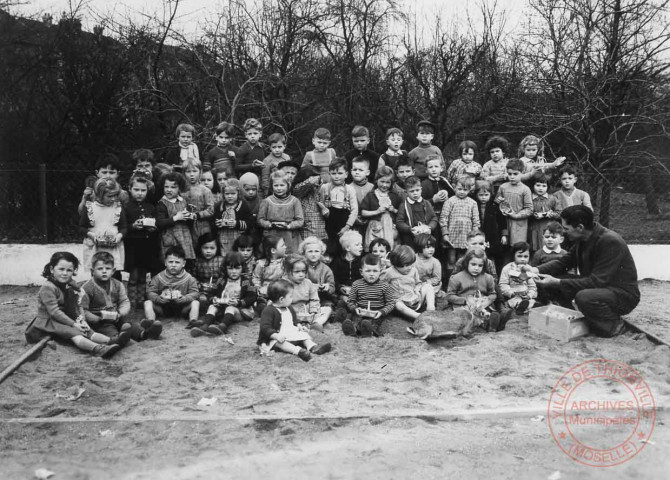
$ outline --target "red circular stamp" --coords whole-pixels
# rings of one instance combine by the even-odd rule
[[[637,371],[625,363],[603,359],[595,359],[577,365],[565,373],[554,386],[549,400],[547,420],[552,437],[564,453],[576,461],[587,466],[606,467],[618,465],[630,460],[646,446],[654,429],[656,414],[654,398],[648,385]]]

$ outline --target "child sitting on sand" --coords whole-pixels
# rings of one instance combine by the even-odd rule
[[[379,335],[379,329],[384,319],[395,307],[397,296],[395,289],[390,286],[388,282],[380,281],[381,267],[381,259],[373,254],[366,254],[362,261],[361,268],[362,278],[353,283],[347,303],[349,314],[342,324],[343,334],[352,336],[358,333],[363,337],[369,337],[375,334]]]
[[[188,318],[191,323],[197,321],[199,313],[199,293],[198,284],[195,278],[185,271],[186,259],[186,254],[181,246],[176,245],[167,248],[165,255],[165,270],[153,277],[147,289],[147,299],[144,304],[145,318],[141,323],[142,328],[149,328],[160,323],[155,317],[178,316],[183,316]]]
[[[501,271],[499,284],[501,293],[506,300],[509,307],[515,309],[518,314],[527,313],[529,309],[533,307],[537,294],[537,288],[531,273],[529,244],[525,242],[517,242],[512,247],[513,262],[506,265]]]
[[[420,281],[418,271],[414,265],[416,260],[416,255],[413,249],[406,245],[400,245],[393,249],[389,256],[390,261],[392,266],[385,272],[382,281],[387,281],[396,289],[398,296],[396,303],[396,310],[402,315],[414,319],[418,318],[420,314],[419,311],[425,306],[426,311],[435,311],[435,293],[432,285]]]
[[[228,252],[225,257],[223,270],[224,274],[219,280],[203,321],[192,324],[191,333],[192,338],[209,334],[217,336],[225,334],[233,323],[252,320],[254,315],[252,308],[257,298],[256,289],[252,287],[249,279],[245,279],[242,275],[244,260],[241,254],[237,252]]]
[[[261,348],[261,352],[268,352],[272,349],[296,355],[304,361],[310,361],[312,353],[319,355],[329,352],[331,348],[330,342],[319,346],[313,341],[306,328],[302,328],[298,325],[298,321],[296,313],[292,306],[293,286],[288,280],[280,279],[269,284],[267,291],[268,298],[272,303],[265,307],[261,315],[259,337],[257,343]]]
[[[81,287],[84,293],[81,303],[86,321],[94,331],[112,338],[117,337],[121,338],[124,345],[129,340],[132,330],[136,341],[147,339],[147,333],[138,328],[132,329],[131,324],[127,322],[126,318],[130,312],[130,303],[124,286],[122,282],[112,277],[115,271],[114,258],[109,252],[99,251],[92,255],[91,279],[85,282]]]

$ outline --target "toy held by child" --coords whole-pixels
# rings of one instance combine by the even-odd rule
[[[272,349],[295,355],[304,361],[310,361],[312,353],[319,355],[325,354],[331,350],[330,342],[319,346],[313,341],[306,328],[299,325],[296,313],[292,306],[293,285],[287,280],[279,279],[271,283],[268,287],[268,299],[273,303],[265,307],[261,315],[259,337],[257,342],[262,353],[268,354]]]
[[[30,343],[35,343],[49,335],[58,338],[71,341],[76,347],[97,357],[108,358],[115,354],[121,347],[116,343],[110,343],[110,338],[92,330],[86,321],[80,303],[80,290],[72,279],[79,266],[79,261],[74,255],[68,252],[56,252],[51,257],[49,262],[44,267],[42,275],[47,280],[38,293],[38,306],[37,315],[30,323],[26,329],[25,334],[26,340]]]

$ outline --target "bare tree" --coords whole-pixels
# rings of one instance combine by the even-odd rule
[[[670,28],[666,20],[667,1],[631,0],[530,0],[534,15],[525,39],[528,75],[525,87],[532,98],[536,93],[544,97],[543,109],[527,110],[533,123],[545,126],[567,138],[586,170],[594,173],[601,189],[599,219],[605,225],[609,224],[613,169],[629,169],[649,164],[644,147],[651,136],[667,136],[665,129],[668,120],[667,73],[669,66]]]

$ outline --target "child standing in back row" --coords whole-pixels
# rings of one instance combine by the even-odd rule
[[[485,150],[490,156],[490,160],[483,164],[481,178],[487,181],[491,184],[493,197],[495,197],[499,188],[507,179],[506,166],[508,161],[506,154],[510,143],[504,137],[498,136],[493,136],[485,143]]]
[[[456,261],[457,257],[462,255],[467,247],[467,234],[471,231],[480,227],[480,219],[477,204],[473,199],[468,196],[471,190],[471,185],[472,179],[466,175],[462,175],[457,179],[455,196],[450,197],[445,203],[439,221],[444,241],[448,247],[448,269],[452,270]]]
[[[214,198],[211,191],[206,187],[200,184],[200,178],[202,171],[202,166],[200,161],[190,158],[183,163],[183,168],[185,176],[187,180],[187,188],[182,195],[187,204],[187,208],[192,214],[193,219],[190,227],[193,240],[193,244],[196,244],[200,236],[204,234],[212,231],[210,222],[213,216],[214,208]]]
[[[528,218],[532,215],[533,207],[532,194],[529,188],[525,184],[521,183],[521,176],[524,168],[523,161],[516,159],[507,162],[507,175],[508,181],[501,186],[494,201],[498,204],[501,211],[507,218],[507,227],[509,238],[509,243],[513,244],[526,241],[528,234]]]
[[[330,164],[329,170],[331,182],[321,185],[320,195],[323,205],[322,214],[326,221],[326,229],[328,237],[327,252],[331,257],[336,256],[340,251],[339,240],[342,235],[352,229],[358,216],[358,204],[354,187],[345,183],[347,176],[346,160],[338,158]]]
[[[475,180],[479,177],[482,171],[482,166],[474,160],[476,155],[477,148],[475,143],[471,141],[462,141],[459,145],[458,149],[460,158],[453,160],[448,169],[446,175],[448,182],[452,185],[454,185],[460,175],[466,175],[470,176]]]
[[[273,194],[262,201],[259,210],[257,222],[258,226],[264,229],[264,235],[275,235],[284,239],[288,253],[297,252],[301,239],[300,234],[304,225],[304,214],[299,200],[290,193],[290,183],[283,171],[275,171],[271,177]]]
[[[336,159],[336,153],[334,149],[330,148],[331,139],[331,135],[330,131],[324,128],[318,128],[314,133],[312,141],[314,149],[306,153],[302,163],[301,168],[311,166],[321,177],[322,183],[327,183],[330,181],[329,168],[330,164]]]
[[[186,181],[183,175],[177,172],[169,172],[162,177],[162,187],[164,195],[158,202],[156,224],[159,230],[161,238],[161,258],[164,262],[166,252],[170,247],[180,246],[185,253],[186,260],[192,262],[195,258],[195,250],[192,235],[188,224],[195,219],[195,215],[188,210],[187,203],[181,195],[186,188]]]
[[[353,149],[345,153],[345,157],[347,164],[347,170],[352,170],[352,162],[354,158],[360,157],[368,161],[368,181],[373,182],[378,168],[384,164],[379,154],[368,148],[370,144],[370,136],[369,131],[365,126],[357,125],[352,130],[352,137]]]
[[[408,155],[406,151],[401,149],[401,147],[404,141],[403,136],[404,138],[403,132],[397,128],[389,128],[386,133],[386,143],[388,147],[385,153],[380,156],[386,166],[390,167],[393,171],[397,171],[398,164],[401,159],[407,159]]]
[[[200,159],[199,151],[195,139],[196,132],[194,126],[186,123],[182,123],[177,126],[175,133],[178,143],[177,147],[169,147],[165,152],[163,159],[163,163],[167,164],[176,168],[180,168],[183,162],[190,158],[198,160]]]
[[[232,140],[234,136],[235,127],[227,122],[223,122],[216,126],[216,132],[215,136],[216,146],[207,152],[203,163],[203,167],[208,166],[212,169],[221,169],[232,174],[234,170],[237,153],[237,148],[232,145]]]
[[[565,162],[565,157],[559,157],[553,162],[547,162],[543,154],[543,142],[537,137],[532,135],[528,135],[519,143],[518,155],[525,165],[525,170],[522,176],[522,181],[532,187],[534,179],[542,175],[549,181],[553,172],[561,166]]]
[[[270,153],[263,161],[264,165],[262,170],[261,187],[264,197],[266,198],[271,194],[270,189],[270,177],[272,173],[278,169],[278,165],[282,162],[290,160],[290,157],[284,151],[286,147],[286,140],[283,134],[275,133],[268,138],[268,142],[270,146]]]
[[[422,180],[428,177],[427,167],[426,163],[429,156],[436,155],[442,158],[442,153],[438,147],[431,144],[434,138],[435,126],[429,121],[423,120],[417,123],[417,139],[419,143],[417,147],[410,151],[408,155],[409,159],[413,161],[413,167],[415,171],[415,175]]]
[[[256,118],[250,118],[245,121],[243,128],[246,139],[246,142],[238,148],[235,169],[237,175],[240,176],[249,172],[255,174],[260,180],[264,164],[263,160],[266,156],[265,146],[259,142],[262,135],[262,124]]]

